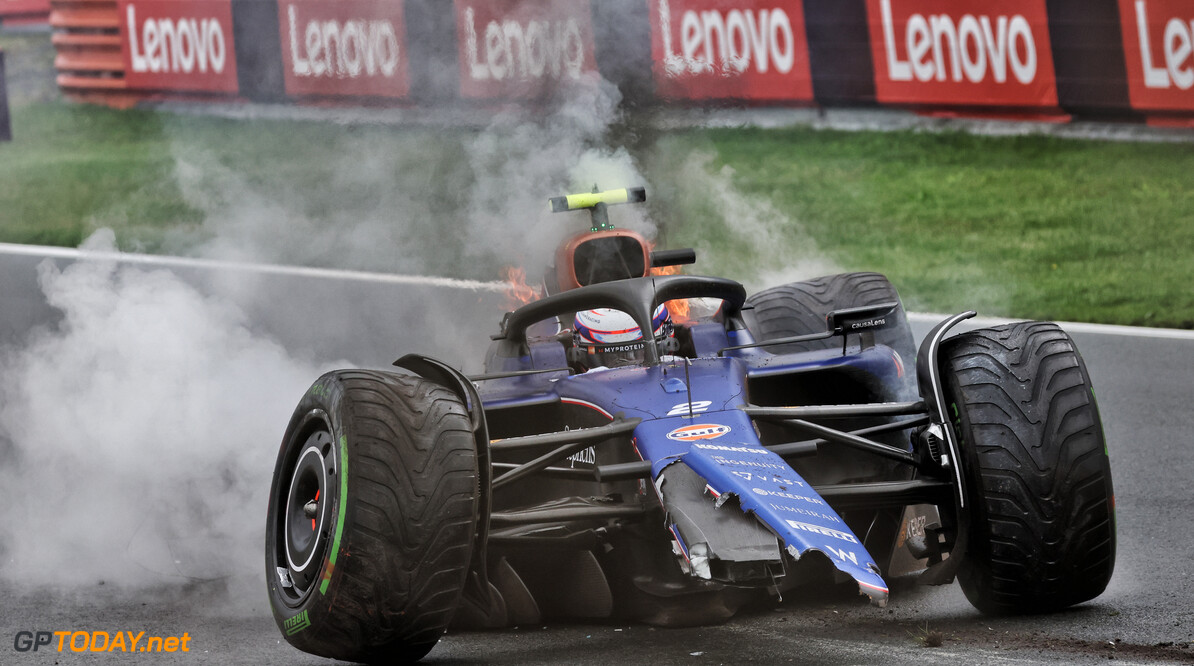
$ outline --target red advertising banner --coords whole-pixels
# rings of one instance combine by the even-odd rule
[[[284,73],[285,91],[292,95],[335,95],[401,98],[408,94],[410,85],[403,10],[404,3],[398,0],[281,0],[278,5]]]
[[[660,96],[675,99],[737,99],[787,101],[812,101],[813,94],[802,0],[649,0],[654,78]]]
[[[1184,111],[1194,110],[1194,0],[1119,0],[1119,5],[1130,100],[1132,107],[1143,110]]]
[[[43,24],[47,23],[51,8],[49,0],[0,0],[0,25],[18,25],[39,23]]]
[[[591,13],[589,0],[541,0],[534,2],[519,0],[459,0],[455,3],[461,95],[473,98],[523,98],[539,96],[557,85],[597,76]]]
[[[232,34],[231,0],[118,0],[122,55],[125,68],[125,80],[129,88],[221,92],[238,92],[238,85],[235,52]]]
[[[878,100],[883,103],[973,105],[1054,106],[1058,103],[1045,0],[866,0]]]

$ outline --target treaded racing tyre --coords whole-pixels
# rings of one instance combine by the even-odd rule
[[[472,553],[478,510],[478,475],[475,445],[467,411],[457,396],[436,383],[416,377],[364,369],[329,372],[316,381],[298,404],[283,440],[271,486],[266,533],[266,571],[272,614],[289,643],[306,652],[347,661],[399,663],[417,661],[431,650],[447,627],[459,603]]]
[[[744,312],[751,335],[758,341],[825,332],[827,314],[836,310],[895,302],[900,304],[892,315],[895,320],[891,326],[873,332],[875,343],[888,346],[899,354],[904,365],[907,391],[915,391],[912,369],[916,353],[916,345],[897,291],[885,276],[872,272],[857,272],[826,276],[765,289],[748,297],[746,303],[754,308]],[[801,352],[842,347],[841,338],[820,340],[767,347],[778,353]]]
[[[1071,338],[1053,323],[1023,322],[961,334],[943,342],[941,361],[945,391],[961,446],[971,523],[967,553],[957,576],[967,599],[983,613],[1002,614],[1055,611],[1096,597],[1106,588],[1114,567],[1115,549],[1114,499],[1109,461],[1097,406],[1087,370]]]

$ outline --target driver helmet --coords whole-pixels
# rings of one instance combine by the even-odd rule
[[[583,364],[589,368],[604,367],[612,368],[633,365],[641,365],[645,358],[645,346],[640,329],[631,316],[623,311],[610,308],[597,308],[576,313],[574,321],[574,341],[577,349],[583,353]],[[667,307],[661,303],[653,314],[652,325],[656,340],[664,340],[672,336],[672,325]]]

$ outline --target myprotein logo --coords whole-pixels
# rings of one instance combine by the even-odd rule
[[[1174,110],[1194,110],[1194,5],[1186,0],[1119,0],[1119,6],[1132,107],[1143,109]]]
[[[590,9],[588,1],[549,0],[533,3],[525,3],[514,0],[467,0],[456,3],[459,58],[461,69],[461,91],[464,96],[482,98],[535,96],[561,83],[578,82],[596,71]]]
[[[284,79],[288,94],[341,95],[404,97],[410,92],[404,35],[403,2],[380,3],[369,0],[290,0],[279,4],[279,19],[283,50]]]
[[[692,441],[716,439],[732,431],[731,427],[718,424],[695,424],[678,428],[668,433],[667,438],[677,441]]]
[[[801,0],[650,0],[654,68],[660,93],[666,97],[691,99],[718,98],[812,100],[812,88]]]
[[[871,40],[876,74],[876,93],[881,101],[901,103],[986,104],[1012,104],[1030,106],[1056,106],[1057,98],[1044,0],[1011,0],[995,4],[978,0],[867,0],[871,33],[882,38]]]
[[[230,2],[204,2],[151,0],[123,1],[118,3],[126,81],[130,88],[160,88],[165,89],[234,92],[238,90]]]

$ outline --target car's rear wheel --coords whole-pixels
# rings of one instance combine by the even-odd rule
[[[962,461],[968,492],[970,523],[968,550],[958,574],[961,587],[972,604],[985,613],[1024,613],[1056,610],[1097,597],[1106,587],[1113,571],[1116,547],[1112,480],[1102,427],[1089,375],[1072,339],[1053,323],[1025,322],[960,334],[942,345],[943,382],[962,450]]]
[[[443,634],[459,603],[472,551],[477,517],[477,459],[469,419],[463,403],[447,389],[420,378],[376,371],[331,371],[316,381],[297,406],[281,446],[271,488],[266,535],[266,571],[272,612],[287,641],[303,651],[349,661],[411,662],[423,658]]]
[[[895,302],[897,307],[888,326],[862,335],[873,336],[873,343],[887,345],[900,356],[900,363],[906,368],[899,398],[910,398],[915,391],[912,369],[914,365],[916,347],[898,292],[885,276],[870,271],[832,275],[770,288],[747,297],[744,318],[753,337],[759,341],[825,332],[826,328],[826,314],[838,310]],[[775,353],[801,352],[842,347],[840,337],[767,347]]]

